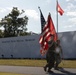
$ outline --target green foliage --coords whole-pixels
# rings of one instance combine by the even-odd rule
[[[21,31],[23,33],[27,31],[26,24],[27,26],[28,21],[28,17],[26,16],[22,17],[18,17],[21,15],[26,11],[22,10],[20,13],[20,9],[19,11],[17,7],[13,7],[12,11],[10,12],[12,13],[10,13],[1,20],[0,25],[1,26],[5,27],[4,28],[4,37],[8,37],[19,36]]]
[[[4,34],[1,29],[0,31],[0,38],[2,38]]]

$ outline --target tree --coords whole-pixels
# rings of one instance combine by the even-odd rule
[[[26,32],[27,30],[26,26],[28,22],[28,17],[26,16],[22,17],[18,17],[21,15],[26,11],[23,10],[20,12],[17,7],[13,7],[12,11],[10,12],[12,13],[10,13],[1,20],[0,25],[1,26],[5,27],[4,28],[4,37],[9,37],[18,36],[20,32]]]
[[[1,29],[0,31],[0,38],[2,38],[4,34]]]

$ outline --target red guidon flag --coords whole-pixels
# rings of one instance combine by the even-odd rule
[[[40,37],[39,42],[41,46],[41,48],[40,52],[43,56],[45,54],[48,49],[48,45],[49,37],[50,39],[51,35],[54,35],[54,41],[58,40],[57,39],[57,36],[53,22],[51,17],[49,13],[47,21],[43,28],[43,31]]]
[[[60,14],[62,16],[64,12],[63,10],[58,3],[57,1],[57,10]]]
[[[54,24],[50,15],[49,13],[48,22],[48,23],[50,27],[50,32],[53,36],[54,34],[54,41],[56,42],[58,38],[54,25]]]

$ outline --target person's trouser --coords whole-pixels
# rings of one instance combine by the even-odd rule
[[[55,60],[56,64],[55,62],[55,67],[56,69],[61,62],[61,58],[59,54],[55,54]]]
[[[47,68],[47,66],[49,71],[53,66],[54,68],[55,56],[54,52],[49,52],[51,53],[47,53],[46,57],[47,63],[45,67]]]

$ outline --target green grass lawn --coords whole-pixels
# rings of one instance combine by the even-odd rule
[[[11,73],[5,73],[1,72],[0,75],[23,75],[25,74],[21,74]]]
[[[46,64],[46,60],[37,60],[31,59],[33,60],[27,59],[0,59],[0,65],[5,65],[18,66],[29,66],[38,67],[42,67]],[[70,68],[76,68],[76,60],[64,60],[60,63],[59,67]]]

